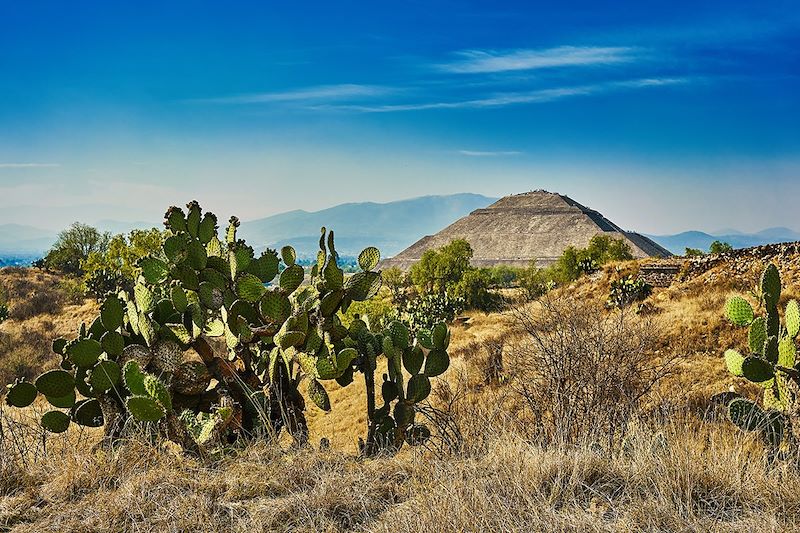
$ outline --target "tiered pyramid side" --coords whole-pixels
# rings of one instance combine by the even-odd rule
[[[405,270],[418,261],[426,250],[443,246],[455,239],[462,238],[469,242],[474,252],[472,264],[476,266],[506,265],[511,266],[527,266],[533,258],[539,266],[546,266],[554,262],[568,246],[585,247],[593,236],[602,233],[626,239],[635,257],[668,257],[670,252],[640,234],[626,232],[595,211],[584,206],[565,196],[544,191],[526,193],[505,197],[488,207],[476,210],[434,235],[424,237],[396,256],[382,262],[383,268],[395,266]]]

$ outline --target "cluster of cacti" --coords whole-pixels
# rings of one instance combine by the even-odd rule
[[[113,272],[103,269],[94,271],[86,277],[84,282],[87,294],[95,298],[100,302],[106,296],[110,294],[115,294],[120,290],[128,292],[132,290],[132,285],[129,280]]]
[[[405,321],[413,331],[430,329],[439,322],[450,322],[460,313],[464,310],[465,304],[464,298],[451,296],[446,292],[425,294],[408,301],[402,316]]]
[[[623,308],[637,301],[641,301],[647,298],[652,292],[652,286],[636,275],[628,275],[617,280],[611,282],[609,297],[606,304],[610,307]]]
[[[44,373],[32,383],[21,380],[9,386],[5,402],[16,407],[29,406],[40,393],[55,409],[43,415],[40,425],[52,432],[64,432],[71,423],[94,427],[104,425],[107,438],[116,438],[129,420],[154,424],[169,438],[189,450],[200,451],[205,443],[229,441],[242,436],[275,435],[285,427],[301,444],[307,440],[304,399],[298,388],[305,379],[307,396],[322,409],[330,410],[330,401],[321,381],[335,379],[343,387],[353,381],[355,371],[363,372],[367,386],[368,432],[364,453],[422,442],[430,432],[414,423],[415,404],[429,396],[431,377],[441,374],[449,366],[447,326],[439,324],[430,331],[419,330],[415,338],[397,321],[382,332],[371,332],[364,321],[357,320],[347,329],[339,318],[352,302],[375,297],[381,285],[381,273],[374,270],[381,256],[376,248],[367,248],[357,257],[361,271],[347,277],[338,265],[333,233],[322,228],[317,261],[310,270],[310,284],[304,284],[306,272],[297,262],[294,249],[286,245],[279,254],[269,249],[256,258],[253,248],[237,238],[238,220],[232,216],[223,241],[219,239],[216,217],[192,201],[185,211],[172,206],[164,216],[168,234],[159,253],[143,258],[139,263],[142,273],[132,290],[108,296],[102,303],[99,317],[88,327],[82,323],[77,338],[55,340],[53,350],[62,357],[61,368]],[[380,354],[388,358],[388,370],[381,389],[385,405],[374,408],[374,374]],[[403,368],[411,377],[405,385]]]
[[[726,395],[729,419],[742,430],[759,432],[767,443],[776,448],[782,441],[797,410],[795,402],[798,379],[795,339],[800,331],[800,305],[794,300],[789,301],[785,308],[784,323],[781,324],[778,307],[782,286],[780,274],[775,265],[769,264],[762,274],[759,285],[754,293],[764,311],[763,316],[757,316],[751,304],[741,296],[734,296],[728,299],[725,306],[725,316],[738,327],[748,327],[748,341],[749,355],[743,355],[737,350],[729,349],[724,353],[725,364],[732,374],[760,385],[764,389],[762,407],[754,402],[736,395]]]
[[[588,275],[594,273],[598,271],[600,267],[597,261],[594,258],[588,257],[580,260],[577,266],[580,273]]]

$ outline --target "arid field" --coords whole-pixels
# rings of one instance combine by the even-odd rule
[[[325,414],[308,401],[309,445],[298,448],[287,438],[233,446],[202,459],[185,455],[174,445],[131,432],[113,448],[99,445],[101,430],[73,428],[63,435],[44,435],[35,422],[46,408],[38,403],[22,411],[0,406],[0,531],[788,531],[800,529],[800,473],[791,459],[769,465],[757,437],[738,431],[708,399],[730,387],[755,399],[758,388],[728,374],[721,356],[726,347],[746,344],[746,332],[730,327],[721,311],[730,293],[746,293],[757,281],[766,258],[756,252],[689,270],[667,288],[657,288],[639,311],[610,311],[605,305],[611,278],[640,267],[636,262],[606,265],[601,271],[550,293],[537,302],[512,304],[499,313],[469,313],[453,326],[450,369],[433,383],[433,392],[421,412],[434,434],[424,447],[404,447],[398,455],[365,459],[358,455],[357,440],[365,431],[363,384],[345,389],[326,381],[333,409]],[[3,269],[0,278],[12,302],[12,316],[0,326],[0,379],[8,383],[16,376],[31,376],[58,363],[48,355],[50,338],[71,334],[76,322],[97,312],[94,302],[72,299],[59,276],[26,269]],[[800,294],[800,258],[781,254],[769,257],[783,272],[785,300]]]

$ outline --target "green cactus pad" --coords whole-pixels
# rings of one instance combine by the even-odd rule
[[[86,399],[75,404],[72,413],[72,420],[80,426],[89,427],[101,427],[104,423],[104,419],[101,407],[99,401],[95,399]]]
[[[115,331],[108,331],[100,339],[101,348],[111,357],[115,358],[121,355],[124,349],[124,337],[119,333]]]
[[[376,267],[380,260],[380,251],[374,247],[367,247],[358,255],[358,264],[363,271],[371,271]]]
[[[144,387],[147,393],[147,395],[154,399],[167,410],[172,410],[172,400],[169,391],[164,383],[156,377],[149,374],[144,374]]]
[[[198,234],[197,236],[202,244],[208,244],[217,234],[217,217],[212,213],[206,213],[199,225]]]
[[[207,308],[213,310],[217,310],[221,308],[224,302],[223,294],[221,290],[213,285],[211,282],[201,282],[199,288],[198,293],[201,303]]]
[[[362,301],[370,299],[377,295],[382,285],[382,279],[380,273],[368,271],[355,273],[351,275],[344,284],[344,288],[348,297],[354,301]]]
[[[193,237],[197,237],[199,234],[199,229],[201,221],[201,210],[198,201],[194,200],[187,204],[186,231]]]
[[[800,306],[796,300],[792,300],[786,305],[785,318],[786,327],[788,336],[793,339],[800,333]]]
[[[116,296],[108,296],[101,305],[100,316],[104,328],[108,331],[113,331],[119,328],[123,325],[123,320],[125,312],[123,305]]]
[[[190,361],[181,364],[175,372],[172,387],[179,393],[185,395],[195,395],[203,393],[209,386],[212,376],[205,364],[199,361]]]
[[[146,395],[147,392],[144,386],[144,374],[143,374],[139,364],[134,360],[130,360],[123,366],[123,378],[125,386],[133,395]]]
[[[67,355],[72,363],[80,367],[88,368],[94,365],[103,351],[101,344],[97,340],[87,338],[75,341],[69,344],[66,349]]]
[[[285,350],[293,346],[298,346],[302,345],[305,339],[305,334],[298,331],[286,331],[277,333],[274,339],[276,344]]]
[[[156,338],[156,332],[154,327],[150,319],[144,313],[140,313],[138,317],[138,321],[140,333],[145,340],[146,344],[150,346],[155,342]]]
[[[733,296],[726,301],[725,312],[727,318],[736,325],[741,326],[745,326],[749,324],[753,321],[754,317],[753,309],[749,302],[740,296]]]
[[[345,348],[338,353],[336,359],[336,364],[338,369],[342,371],[349,367],[352,363],[358,356],[358,352],[353,348]]]
[[[165,222],[168,228],[175,233],[186,231],[187,227],[186,222],[186,218],[183,210],[175,206],[171,206],[167,211],[165,215]]]
[[[165,416],[166,412],[160,403],[148,396],[131,396],[125,401],[126,408],[135,419],[141,422],[156,422]]]
[[[70,418],[66,413],[59,411],[50,411],[41,416],[40,424],[44,429],[52,433],[63,433],[69,428],[70,422]]]
[[[47,401],[54,407],[59,408],[71,408],[75,405],[76,397],[75,391],[74,389],[64,396],[58,397],[46,396]]]
[[[431,334],[431,340],[434,347],[440,350],[448,350],[450,339],[450,333],[445,323],[439,322],[433,328]]]
[[[296,254],[295,249],[291,246],[285,246],[280,250],[282,260],[287,267],[290,267],[294,265],[296,261]]]
[[[416,333],[416,339],[418,344],[424,348],[429,350],[434,349],[434,345],[431,336],[431,331],[424,328],[420,328]]]
[[[259,278],[262,282],[266,283],[272,281],[277,276],[279,268],[279,260],[273,253],[264,253],[261,257],[255,259],[248,265],[247,272],[252,274]]]
[[[282,290],[287,293],[290,294],[296,290],[302,283],[304,278],[304,270],[300,265],[294,264],[285,269],[280,275],[279,281],[279,285]]]
[[[731,401],[728,405],[728,415],[730,420],[741,429],[747,431],[755,431],[763,421],[763,412],[754,402],[742,398],[738,398]]]
[[[156,284],[165,280],[169,272],[169,267],[165,262],[157,258],[149,256],[139,260],[139,266],[146,281],[151,284]]]
[[[412,446],[416,446],[425,444],[431,436],[431,432],[429,428],[423,424],[415,424],[409,427],[405,433],[405,441]]]
[[[420,371],[424,362],[424,354],[421,348],[417,346],[407,348],[403,351],[402,358],[403,366],[409,374],[414,375]]]
[[[204,244],[197,240],[192,240],[187,247],[187,258],[186,262],[189,267],[196,271],[200,271],[206,268],[208,258]]]
[[[431,390],[431,386],[429,378],[423,374],[418,374],[411,377],[408,383],[406,398],[409,402],[417,403],[427,398]]]
[[[766,320],[762,317],[756,317],[750,325],[750,328],[748,334],[748,342],[751,353],[756,354],[763,355],[764,344],[767,338],[767,329]]]
[[[188,290],[197,290],[199,286],[199,278],[196,271],[186,264],[180,264],[172,269],[171,274],[172,277],[180,282],[183,287]]]
[[[63,355],[68,342],[65,338],[56,338],[52,343],[52,351],[57,354]]]
[[[344,278],[343,271],[339,268],[334,257],[333,256],[329,256],[326,261],[322,273],[322,277],[326,287],[329,290],[337,290],[343,288]]]
[[[42,374],[36,379],[35,384],[38,391],[43,395],[58,398],[66,396],[75,389],[75,383],[73,375],[63,370],[52,370]]]
[[[742,364],[742,375],[750,381],[757,383],[768,381],[774,377],[774,371],[772,365],[767,361],[758,357],[750,356],[745,358]]]
[[[146,313],[152,311],[155,303],[152,291],[145,285],[141,283],[137,283],[134,287],[134,297],[137,309],[141,313]]]
[[[86,397],[92,397],[94,393],[89,386],[86,380],[88,376],[88,369],[79,367],[75,371],[75,387],[78,392],[82,395]]]
[[[113,361],[105,360],[107,361],[100,361],[92,370],[89,376],[89,382],[94,390],[105,392],[110,390],[119,384],[121,377],[121,371],[119,365]]]
[[[413,423],[416,411],[413,405],[406,401],[398,401],[395,406],[393,411],[395,423],[397,427],[403,428]]]
[[[29,382],[21,381],[9,386],[7,394],[4,401],[10,406],[21,408],[31,405],[35,400],[38,393],[36,386]]]
[[[174,263],[179,263],[185,259],[187,242],[184,236],[174,235],[166,239],[163,246],[164,253],[169,260]]]
[[[257,302],[266,292],[267,290],[259,278],[252,274],[243,274],[237,279],[235,287],[236,293],[239,297],[248,302],[253,303]]]
[[[725,351],[724,357],[727,369],[735,376],[742,376],[742,365],[745,358],[737,350],[729,349]]]
[[[779,352],[778,340],[776,336],[771,336],[767,338],[764,344],[763,353],[764,358],[769,362],[773,364],[777,364]]]
[[[288,298],[284,295],[276,291],[268,291],[263,297],[259,304],[259,309],[262,316],[267,321],[278,324],[282,324],[290,315],[292,311],[292,305]]]
[[[189,304],[185,290],[181,286],[177,285],[171,289],[170,294],[172,303],[178,313],[184,313]]]
[[[321,409],[326,412],[331,410],[330,400],[328,394],[323,386],[315,379],[308,379],[307,392],[310,399]]]
[[[425,366],[425,376],[432,377],[439,376],[445,372],[449,366],[450,362],[448,354],[443,350],[437,348],[430,351],[427,356]]]
[[[767,306],[776,306],[779,300],[781,291],[781,281],[780,274],[777,268],[774,264],[770,263],[763,272],[760,284],[763,298]]]
[[[324,317],[333,316],[339,308],[344,296],[344,291],[340,289],[341,290],[334,290],[329,292],[321,299],[320,306],[320,312]]]
[[[386,404],[397,399],[399,394],[397,385],[392,381],[386,379],[382,385],[381,391],[383,400]]]
[[[796,353],[796,349],[793,338],[789,337],[785,337],[779,341],[778,348],[779,355],[778,356],[778,365],[788,368],[793,368],[795,365]]]

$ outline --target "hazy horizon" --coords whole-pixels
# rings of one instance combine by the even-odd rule
[[[77,5],[49,2],[0,7],[0,67],[5,74],[0,81],[0,224],[15,223],[56,230],[75,220],[160,221],[166,206],[195,199],[224,218],[254,219],[296,209],[315,211],[346,202],[387,202],[411,197],[467,192],[495,197],[541,188],[564,194],[602,213],[621,227],[655,235],[730,227],[746,233],[779,226],[795,228],[794,203],[800,192],[800,75],[800,13],[791,2],[618,3],[566,2],[557,7],[471,2],[413,2],[365,6],[354,2],[277,5],[258,3],[141,2],[130,8],[90,0]]]

